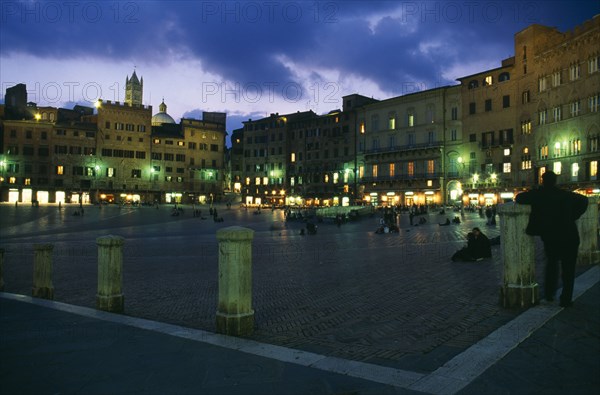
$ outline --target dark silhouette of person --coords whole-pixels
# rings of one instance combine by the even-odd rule
[[[485,258],[489,258],[492,256],[491,251],[491,246],[489,238],[484,234],[481,231],[478,227],[472,229],[473,239],[468,247],[470,252],[471,256],[477,260]]]
[[[467,234],[467,246],[456,252],[452,257],[452,261],[473,261],[482,260],[485,258],[489,258],[492,256],[491,251],[491,243],[487,236],[483,234],[479,228],[475,227],[472,231]]]
[[[447,220],[443,223],[439,223],[439,226],[447,226],[451,224],[450,219],[448,218],[445,219]]]
[[[540,188],[518,194],[515,199],[517,203],[531,205],[532,208],[526,233],[533,236],[540,235],[543,242],[547,260],[546,264],[544,289],[546,301],[553,301],[558,287],[559,261],[563,286],[560,298],[560,306],[565,307],[571,306],[573,293],[576,264],[580,239],[575,221],[586,211],[588,203],[587,197],[573,192],[565,191],[557,187],[557,175],[551,171],[546,171],[542,176],[542,184]]]

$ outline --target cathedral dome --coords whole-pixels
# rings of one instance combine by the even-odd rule
[[[159,112],[152,116],[151,122],[152,126],[159,126],[162,124],[174,124],[176,123],[174,119],[166,112],[167,107],[163,100],[162,102],[159,106]]]

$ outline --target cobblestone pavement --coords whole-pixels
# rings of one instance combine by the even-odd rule
[[[437,225],[447,217],[437,213],[427,214],[428,224],[410,227],[407,214],[400,217],[400,234],[374,234],[379,217],[369,217],[339,227],[320,222],[317,236],[299,236],[300,222],[284,223],[282,210],[265,210],[259,215],[240,209],[218,208],[223,224],[194,217],[187,206],[182,216],[172,217],[168,207],[148,208],[86,207],[83,218],[70,215],[75,208],[65,207],[60,211],[54,206],[33,207],[1,205],[0,210],[1,225],[0,246],[5,248],[5,292],[31,294],[33,243],[51,243],[55,245],[53,255],[55,300],[88,307],[95,307],[96,279],[96,237],[109,234],[125,237],[124,269],[125,314],[214,332],[217,300],[217,229],[234,225],[255,229],[253,248],[253,302],[257,330],[251,338],[263,342],[348,359],[419,372],[430,372],[521,312],[503,309],[498,304],[502,272],[499,247],[493,247],[494,258],[474,263],[454,263],[448,258],[463,245],[467,231],[478,225],[490,238],[499,235],[499,227],[488,227],[476,213],[467,213],[462,224],[443,227]],[[203,215],[207,216],[209,207],[203,206]],[[451,219],[456,213],[446,213]]]

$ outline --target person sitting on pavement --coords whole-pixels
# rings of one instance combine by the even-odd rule
[[[456,252],[452,257],[452,261],[480,261],[485,258],[489,258],[492,256],[491,251],[491,246],[490,241],[487,236],[483,234],[479,228],[475,227],[467,236],[467,246]]]
[[[450,218],[446,218],[446,221],[444,223],[440,223],[439,226],[449,226],[451,223],[449,219]]]

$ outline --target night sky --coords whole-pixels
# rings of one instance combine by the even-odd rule
[[[172,118],[201,117],[201,111],[222,111],[228,114],[227,131],[240,127],[242,120],[257,119],[274,112],[282,113],[311,110],[321,114],[340,107],[342,96],[354,93],[381,99],[455,83],[457,78],[499,66],[501,60],[514,55],[513,35],[534,22],[568,31],[600,12],[600,1],[543,1],[298,1],[294,2],[264,1],[1,1],[0,54],[1,102],[6,88],[18,83],[27,83],[30,101],[43,105],[71,108],[76,103],[90,105],[99,97],[108,100],[124,100],[125,77],[133,72],[144,79],[144,104],[152,105],[155,113],[163,97]]]

